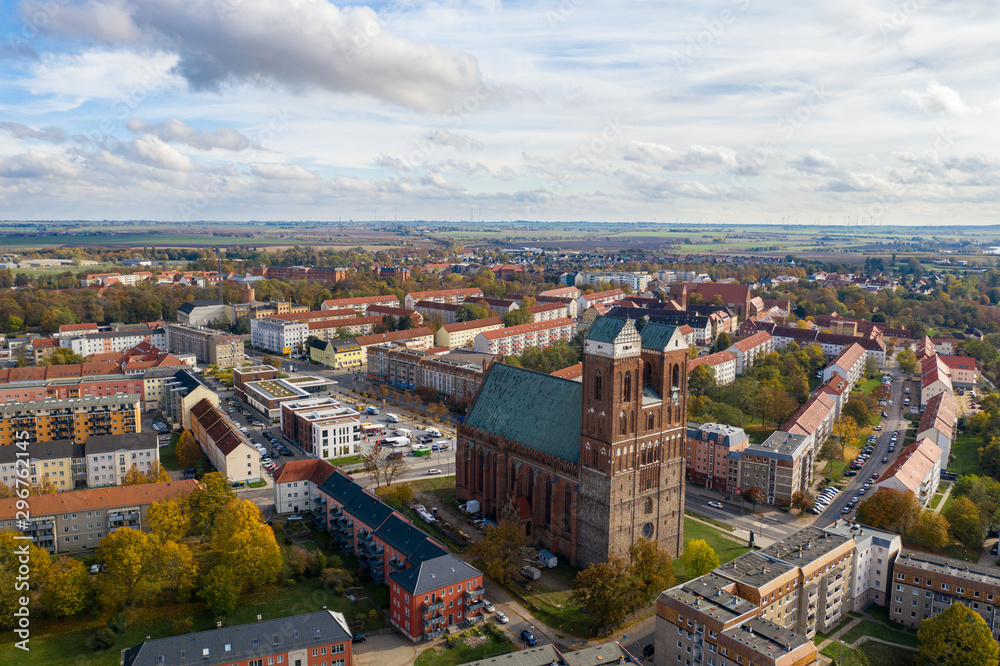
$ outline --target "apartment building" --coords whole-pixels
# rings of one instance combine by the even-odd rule
[[[949,393],[941,393],[929,399],[917,429],[916,440],[929,439],[941,449],[941,468],[947,468],[950,460],[950,449],[957,433],[957,404],[953,396]]]
[[[774,350],[774,342],[772,336],[765,331],[759,331],[748,336],[730,346],[727,350],[736,357],[736,375],[742,375],[755,364],[757,360],[763,358]]]
[[[263,266],[250,269],[252,275],[270,279],[293,281],[327,281],[334,282],[346,279],[352,269],[345,267],[317,267],[295,266]]]
[[[689,421],[687,425],[685,451],[686,478],[690,481],[721,492],[736,493],[740,486],[739,475],[736,467],[730,471],[730,459],[739,459],[739,455],[749,444],[749,438],[743,429],[727,425],[712,423],[703,424]]]
[[[84,551],[96,548],[104,535],[126,528],[148,531],[146,512],[151,504],[179,497],[188,497],[197,487],[197,481],[191,480],[79,490],[35,496],[31,500],[31,516],[26,527],[18,527],[16,498],[0,499],[0,528],[19,532],[30,537],[33,544],[55,555]]]
[[[921,362],[921,381],[920,408],[925,409],[930,399],[936,395],[943,393],[953,395],[953,387],[950,369],[940,356],[935,354],[925,357]]]
[[[633,293],[641,293],[646,291],[651,276],[647,273],[639,272],[605,271],[589,271],[578,273],[575,279],[575,284],[578,288],[587,285],[593,285],[601,282],[625,284],[629,286]]]
[[[486,371],[495,359],[495,355],[472,352],[439,350],[423,351],[389,344],[369,348],[367,377],[396,387],[413,390],[425,387],[434,388],[441,398],[458,403],[470,403],[482,384]]]
[[[153,464],[159,462],[159,455],[157,439],[155,433],[146,433],[134,432],[123,435],[101,435],[89,437],[84,444],[84,457],[86,469],[86,485],[90,488],[121,485],[128,471],[134,467],[141,473],[148,473]]]
[[[99,332],[99,328],[97,324],[92,322],[85,322],[87,323],[67,324],[60,325],[58,332],[53,334],[53,337],[57,338],[69,335],[80,335],[90,333],[95,333]]]
[[[142,282],[151,280],[153,276],[151,272],[147,271],[140,271],[124,274],[115,272],[105,273],[89,274],[80,280],[81,287],[85,287],[96,285],[109,286],[115,284],[120,284],[126,286],[136,286]]]
[[[361,336],[355,338],[363,350],[363,357],[367,362],[367,352],[371,347],[388,343],[404,346],[411,349],[426,350],[434,347],[434,332],[427,326],[413,329]]]
[[[325,366],[336,369],[359,368],[364,364],[364,354],[356,339],[349,339],[321,340],[314,339],[310,341],[309,346],[310,359]]]
[[[447,303],[461,305],[468,299],[476,297],[482,297],[484,293],[478,288],[459,288],[453,289],[413,292],[406,295],[404,302],[405,309],[419,309],[414,306],[420,301],[430,301],[438,303]]]
[[[620,289],[614,289],[587,295],[582,295],[576,299],[578,312],[583,312],[597,304],[612,304],[625,298],[626,294]]]
[[[260,454],[239,430],[237,425],[227,417],[217,405],[207,398],[203,398],[194,405],[191,410],[192,433],[216,470],[226,475],[231,482],[247,482],[261,480]]]
[[[126,330],[110,331],[71,336],[63,336],[58,339],[61,347],[68,348],[75,353],[85,358],[92,355],[113,352],[122,353],[144,342],[148,343],[161,349],[167,349],[166,335],[163,328],[143,328]]]
[[[19,441],[40,442],[68,439],[81,444],[93,435],[122,435],[141,431],[140,414],[140,395],[131,395],[33,400],[10,402],[0,405],[0,445],[8,445]]]
[[[77,444],[70,440],[58,440],[46,442],[37,442],[28,447],[26,459],[18,455],[21,449],[15,446],[0,446],[0,482],[12,489],[18,477],[33,485],[39,485],[46,481],[50,482],[59,492],[66,491],[85,486],[87,477],[84,444]],[[22,477],[26,462],[28,477]]]
[[[374,305],[387,306],[397,308],[400,306],[400,300],[394,295],[379,295],[375,296],[371,296],[352,298],[344,298],[325,300],[321,305],[321,310],[331,310],[354,309],[358,316],[367,316],[369,308]]]
[[[121,666],[162,666],[166,664],[191,664],[249,666],[262,666],[266,663],[293,666],[353,666],[352,633],[343,614],[323,608],[319,611],[275,619],[261,620],[254,624],[223,626],[205,631],[146,641],[135,646],[121,651]]]
[[[564,303],[555,302],[551,303],[542,303],[531,306],[525,309],[532,314],[532,322],[546,321],[554,319],[565,318],[570,316],[568,307]]]
[[[940,355],[939,357],[949,369],[953,388],[974,389],[978,381],[978,373],[976,359],[969,357]]]
[[[308,460],[291,461],[278,468],[273,475],[275,510],[278,515],[297,514],[315,509],[314,500],[318,498],[318,488],[334,471],[334,467],[320,457]]]
[[[818,451],[830,436],[837,417],[837,404],[835,399],[825,392],[818,392],[807,401],[786,423],[782,429],[788,433],[802,435],[807,437],[809,446]]]
[[[39,365],[52,356],[56,350],[60,348],[58,338],[39,338],[32,339],[30,345],[32,354],[32,358],[35,365]]]
[[[170,424],[190,430],[192,426],[191,409],[203,399],[207,399],[217,407],[220,403],[220,398],[197,374],[185,369],[177,372],[163,382],[163,397],[160,408],[162,417]]]
[[[847,390],[848,394],[864,378],[866,361],[868,357],[866,351],[861,345],[854,343],[842,351],[822,372],[822,382],[828,382],[835,374],[841,376],[848,384]]]
[[[851,611],[859,612],[874,604],[885,607],[889,605],[889,595],[893,565],[902,548],[900,535],[863,525],[844,519],[837,518],[834,523],[823,529],[853,539],[855,548],[848,575],[848,597]]]
[[[343,406],[336,400],[329,398],[312,398],[282,402],[280,410],[281,428],[283,433],[292,440],[305,452],[314,457],[325,459],[334,459],[360,454],[365,439],[361,429],[361,417],[357,411]]]
[[[565,286],[543,291],[538,296],[576,299],[581,295],[581,291],[575,286]]]
[[[739,455],[739,492],[755,485],[762,490],[767,504],[789,504],[795,491],[806,490],[811,482],[813,471],[814,449],[811,438],[805,435],[776,431],[762,444],[749,444]]]
[[[727,350],[693,359],[688,362],[688,374],[697,366],[702,365],[712,369],[714,373],[715,383],[720,386],[728,385],[734,382],[736,377],[737,361],[736,356]]]
[[[227,335],[219,331],[180,324],[169,323],[164,326],[166,333],[166,348],[172,353],[193,353],[199,362],[225,368],[240,366],[245,362],[244,344],[241,335]]]
[[[834,421],[840,418],[841,410],[849,399],[848,384],[839,374],[835,374],[829,380],[818,387],[816,392],[828,395],[834,402]]]
[[[422,638],[431,639],[443,634],[448,627],[458,623],[473,623],[482,620],[485,605],[483,577],[481,572],[453,555],[445,553],[422,561],[418,565],[389,574],[390,593],[397,603],[390,607],[390,620],[404,636],[415,642]],[[394,545],[396,535],[406,537],[406,532],[415,529],[408,525],[406,531],[391,529],[399,520],[390,518],[389,525],[379,529],[389,548]],[[400,542],[402,552],[409,550],[404,542]]]
[[[413,308],[418,311],[425,320],[430,320],[433,318],[440,318],[446,325],[456,323],[457,319],[457,313],[464,303],[453,303],[424,300],[416,302]],[[472,299],[470,299],[470,303],[475,304]]]
[[[477,335],[484,332],[500,330],[505,327],[500,317],[491,317],[483,319],[449,324],[443,326],[435,333],[434,340],[436,347],[458,348],[472,345]]]
[[[215,300],[192,300],[184,303],[177,310],[177,321],[182,324],[198,327],[199,326],[206,326],[211,323],[224,318],[226,311],[226,307],[221,301]]]
[[[367,312],[367,316],[373,316],[384,317],[388,315],[398,320],[404,317],[409,317],[413,326],[418,327],[424,324],[424,318],[418,311],[403,308],[384,305],[369,305]]]
[[[511,355],[518,355],[525,349],[529,347],[547,347],[559,341],[569,341],[575,333],[575,326],[571,319],[566,318],[540,322],[532,323],[479,333],[474,340],[473,348],[476,352],[483,353]]]
[[[903,549],[895,561],[893,569],[890,608],[890,618],[908,627],[917,628],[923,620],[933,617],[955,603],[962,603],[982,616],[995,639],[1000,640],[1000,572],[998,568]]]
[[[763,322],[751,317],[739,327],[741,334],[749,336],[758,331],[762,330],[770,333],[773,338],[774,349],[782,349],[792,342],[802,347],[814,344],[819,346],[827,358],[832,359],[839,355],[846,348],[854,344],[858,344],[865,348],[866,354],[875,360],[879,368],[884,368],[886,343],[882,332],[874,327],[861,336],[844,335],[824,332],[817,329],[803,329],[787,326],[779,326],[772,322]]]
[[[354,336],[370,334],[374,326],[382,322],[382,317],[350,317],[348,318],[321,319],[312,321],[303,321],[291,319],[265,318],[251,321],[251,342],[254,347],[281,354],[290,353],[307,344],[309,337],[325,340],[338,337],[342,331]]]
[[[244,385],[242,393],[244,401],[271,420],[276,420],[281,416],[281,404],[288,401],[305,399],[316,393],[328,392],[332,384],[332,380],[319,376],[302,375],[298,376],[251,382]]]
[[[880,476],[873,485],[871,492],[874,493],[883,488],[892,488],[902,492],[911,491],[925,509],[929,506],[938,488],[942,466],[942,449],[929,439],[921,439],[907,446]]]

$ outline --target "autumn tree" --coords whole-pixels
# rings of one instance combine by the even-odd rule
[[[163,541],[178,541],[184,537],[190,529],[191,525],[190,507],[187,498],[179,497],[150,504],[146,514],[147,524],[151,532],[156,535]]]
[[[901,370],[906,374],[912,374],[916,368],[917,360],[914,352],[908,349],[901,349],[896,355],[897,362]]]
[[[622,557],[610,556],[607,561],[593,564],[586,569],[577,574],[571,597],[575,601],[603,627],[616,627],[635,607],[636,596],[631,588],[630,580],[631,576],[629,565]]]
[[[215,565],[204,577],[199,594],[205,601],[209,610],[216,616],[227,615],[235,609],[238,603],[242,588],[241,582],[232,569],[224,565]]]
[[[670,558],[657,542],[641,538],[636,541],[629,549],[630,573],[637,596],[647,603],[653,601],[663,590],[672,586],[674,581],[672,563]]]
[[[937,550],[943,549],[949,543],[949,525],[947,520],[943,515],[927,512],[923,512],[920,516],[908,536],[913,540],[926,547]]]
[[[127,602],[142,604],[148,603],[159,592],[161,585],[158,553],[161,543],[155,535],[132,529],[121,529],[105,536],[101,541],[96,552],[97,558],[107,569],[96,583],[98,599],[104,609],[116,608]]]
[[[473,558],[481,561],[487,575],[491,578],[503,584],[513,583],[518,578],[518,565],[521,555],[521,550],[528,542],[521,527],[517,522],[509,520],[502,520],[495,526],[485,527],[483,540],[473,545],[471,552]]]
[[[161,542],[157,555],[160,578],[163,588],[173,590],[176,601],[181,602],[187,601],[197,582],[198,572],[198,565],[190,548],[186,545],[171,541]]]
[[[833,432],[838,438],[840,446],[840,454],[838,457],[842,459],[844,454],[844,446],[855,444],[858,434],[858,424],[854,419],[848,416],[842,416],[839,420],[834,423]]]
[[[17,619],[14,615],[15,610],[20,606],[19,599],[25,592],[16,588],[18,571],[21,566],[26,566],[32,580],[45,580],[51,562],[48,553],[27,541],[16,539],[17,533],[3,530],[0,534],[0,571],[5,572],[0,577],[0,628],[9,629],[16,625]],[[27,545],[28,563],[21,561],[20,549]]]
[[[402,455],[393,455],[393,451],[387,447],[373,447],[361,455],[361,463],[366,474],[375,481],[377,487],[384,483],[388,487],[408,469],[408,465]]]
[[[979,509],[974,502],[967,497],[958,497],[952,501],[944,508],[943,513],[948,522],[950,534],[964,546],[967,551],[978,552],[982,547],[984,539],[984,532],[982,520]]]
[[[60,557],[49,568],[44,587],[39,599],[47,617],[54,619],[75,615],[88,606],[92,589],[91,578],[86,568],[80,560],[68,557]]]
[[[186,468],[194,466],[203,456],[202,450],[191,431],[185,430],[180,436],[176,444],[175,451],[178,462],[181,466]]]
[[[716,386],[715,370],[706,364],[699,364],[689,372],[688,385],[689,395],[698,396],[704,395]]]
[[[809,492],[800,489],[795,491],[791,496],[790,503],[791,508],[801,511],[800,513],[808,510],[813,505],[814,499]]]
[[[149,468],[145,474],[148,483],[159,483],[168,482],[172,480],[169,472],[163,467],[159,461],[154,461],[150,463]]]
[[[916,523],[922,510],[916,497],[912,491],[903,492],[890,488],[880,488],[877,492],[865,499],[857,508],[856,519],[859,523],[869,525],[878,529],[891,529],[902,534],[908,534]]]
[[[189,503],[192,527],[200,534],[209,535],[217,516],[236,496],[227,477],[223,473],[213,472],[202,476],[200,487],[194,490],[189,497]]]
[[[687,544],[684,550],[682,557],[687,569],[687,573],[692,577],[699,577],[711,571],[719,566],[719,559],[713,548],[705,540],[699,539],[692,539]]]
[[[766,498],[763,491],[760,487],[751,485],[744,488],[741,494],[742,499],[752,505],[754,512],[757,505],[765,502]]]
[[[842,413],[843,417],[850,418],[854,420],[858,427],[863,428],[871,424],[871,415],[867,406],[864,401],[857,399],[849,399],[842,409]]]
[[[250,500],[233,499],[217,514],[212,532],[212,547],[221,553],[223,561],[245,585],[255,589],[274,582],[282,565],[282,555],[271,528],[263,522],[259,507]]]
[[[944,666],[995,666],[1000,658],[1000,645],[993,637],[989,627],[981,616],[963,603],[955,603],[950,605],[942,612],[922,622],[918,630],[919,658],[920,663]]]

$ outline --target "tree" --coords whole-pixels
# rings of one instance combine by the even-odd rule
[[[687,544],[684,550],[682,557],[686,565],[688,574],[693,577],[699,577],[711,571],[719,566],[719,559],[713,548],[705,540],[699,539],[692,539]]]
[[[361,460],[365,473],[376,482],[377,487],[383,483],[388,487],[407,470],[408,465],[402,455],[395,455],[388,447],[372,447],[369,451],[362,453]]]
[[[842,415],[853,419],[859,428],[863,428],[871,424],[871,416],[867,405],[862,400],[856,399],[849,399],[842,409]]]
[[[806,511],[813,505],[814,499],[808,491],[796,490],[791,497],[790,504],[791,508],[799,510],[800,513]]]
[[[186,468],[194,466],[198,460],[202,459],[203,453],[201,448],[191,431],[185,430],[180,436],[176,444],[175,451],[178,462],[181,466]]]
[[[879,374],[880,371],[878,366],[878,362],[871,356],[867,356],[865,364],[865,368],[864,372],[866,377],[870,378],[874,377]]]
[[[463,303],[455,312],[455,318],[456,322],[462,322],[490,318],[490,311],[486,307],[469,303]]]
[[[691,371],[688,378],[688,386],[689,394],[696,396],[706,395],[710,390],[716,386],[715,371],[706,364],[700,364]]]
[[[471,553],[474,558],[482,562],[483,567],[489,577],[503,584],[511,584],[518,578],[518,565],[521,555],[521,549],[529,543],[524,535],[521,527],[517,522],[509,520],[502,520],[495,526],[487,527],[484,531],[485,535],[483,540],[472,547]]]
[[[204,577],[199,595],[204,599],[209,610],[216,616],[227,615],[236,608],[241,592],[242,585],[232,569],[224,565],[216,565]]]
[[[97,558],[106,568],[105,573],[100,576],[96,584],[98,596],[101,606],[107,609],[117,608],[127,602],[142,604],[149,602],[159,591],[161,586],[159,564],[157,555],[161,545],[157,536],[131,529],[121,529],[116,532],[110,533],[101,540],[97,550]]]
[[[748,486],[740,493],[743,500],[752,504],[754,512],[756,510],[756,506],[766,501],[766,498],[761,488],[757,486]]]
[[[81,561],[70,557],[61,557],[54,562],[49,569],[44,588],[39,599],[47,617],[54,619],[75,615],[87,607],[92,588],[90,575]]]
[[[637,595],[647,603],[653,601],[663,590],[672,587],[674,580],[671,558],[660,547],[658,542],[640,538],[629,548],[630,571]]]
[[[840,455],[837,457],[842,459],[845,445],[854,445],[858,432],[858,424],[854,419],[848,416],[842,416],[838,421],[834,423],[833,432],[838,438],[840,445]]]
[[[212,537],[212,546],[221,553],[223,561],[244,584],[252,588],[259,588],[275,581],[282,565],[282,555],[271,528],[262,521],[260,510],[252,501],[233,499],[219,513],[213,526]]]
[[[866,499],[857,508],[856,519],[859,523],[866,524],[879,529],[891,528],[901,534],[908,534],[915,524],[922,510],[918,501],[912,491],[903,492],[890,488],[881,488]]]
[[[982,546],[984,539],[984,530],[979,509],[974,502],[967,497],[958,497],[949,503],[943,512],[948,522],[951,535],[965,547],[967,551],[978,551]]]
[[[912,374],[916,368],[917,360],[914,352],[908,349],[902,349],[896,355],[896,360],[901,370],[906,374]]]
[[[157,556],[160,569],[159,573],[164,587],[174,590],[175,600],[181,602],[188,600],[190,594],[196,586],[198,574],[198,565],[190,548],[186,545],[171,541],[161,542]]]
[[[376,494],[383,499],[386,503],[395,508],[400,509],[408,508],[415,500],[415,494],[411,485],[407,483],[400,483],[392,486],[381,487],[376,489]]]
[[[235,498],[235,494],[226,475],[217,472],[204,475],[201,480],[201,486],[193,491],[189,497],[189,503],[192,526],[196,531],[204,535],[210,534],[217,515]]]
[[[187,498],[178,497],[172,499],[153,503],[147,510],[146,519],[151,532],[156,535],[163,541],[178,541],[184,537],[191,528],[191,517],[190,508]]]
[[[27,571],[29,585],[32,580],[45,580],[50,564],[49,553],[27,541],[16,539],[16,532],[6,531],[0,532],[0,571],[5,572],[0,578],[0,628],[9,629],[18,624],[14,613],[20,606],[19,599],[25,594],[25,590],[20,590],[15,586],[20,582],[16,579]],[[23,556],[21,549],[27,547],[27,563],[19,559]]]
[[[519,308],[517,309],[510,310],[502,315],[501,318],[505,327],[510,327],[530,323],[532,323],[534,319],[534,315],[525,308]]]
[[[170,473],[161,465],[159,461],[154,461],[150,463],[149,468],[145,474],[148,483],[159,483],[171,481]]]
[[[40,359],[39,366],[62,365],[66,365],[79,364],[84,362],[84,358],[67,347],[60,347],[56,349],[46,358]]]
[[[915,541],[926,547],[937,550],[943,549],[949,543],[949,525],[947,520],[943,515],[927,512],[922,513],[908,536]]]
[[[991,634],[990,628],[979,614],[963,603],[953,603],[942,612],[922,622],[918,630],[919,657],[920,663],[944,666],[995,666],[1000,656],[1000,646]]]
[[[978,453],[980,465],[985,472],[995,479],[1000,478],[1000,439],[992,438],[990,442],[984,446],[978,448]],[[964,459],[962,463],[964,471]]]
[[[145,473],[141,472],[134,463],[128,470],[122,481],[123,486],[139,485],[148,483]]]
[[[607,561],[593,564],[577,575],[571,597],[580,604],[583,610],[595,618],[602,627],[616,627],[628,615],[635,606],[636,596],[631,588],[629,567],[625,560],[617,556],[610,556]]]
[[[727,332],[723,331],[717,336],[711,348],[711,352],[714,353],[720,352],[727,349],[732,345],[730,337]]]

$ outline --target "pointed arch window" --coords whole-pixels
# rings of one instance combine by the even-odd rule
[[[599,370],[595,372],[594,379],[594,397],[595,401],[600,401],[602,398],[602,377]]]
[[[631,401],[632,377],[630,370],[625,372],[623,383],[622,398],[625,403]]]
[[[627,420],[626,416],[624,412],[620,413],[620,435],[627,435]]]

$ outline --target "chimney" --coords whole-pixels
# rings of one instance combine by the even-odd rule
[[[790,643],[786,643],[785,646],[785,650],[786,652],[790,652],[791,651],[791,647]]]

